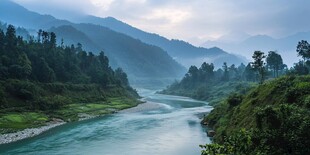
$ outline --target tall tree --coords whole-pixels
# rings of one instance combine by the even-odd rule
[[[248,81],[255,81],[255,72],[251,64],[252,63],[248,63],[248,64],[245,68],[244,72],[243,73],[243,77]]]
[[[282,69],[283,69],[284,65],[283,67],[283,61],[281,55],[274,51],[269,51],[267,58],[266,57],[267,66],[273,70],[273,77],[278,77],[278,71]]]
[[[302,41],[298,42],[297,48],[296,50],[298,54],[298,56],[301,56],[304,60],[305,61],[309,60],[310,58],[310,44],[306,41],[304,40],[300,40]]]
[[[228,67],[226,62],[224,62],[222,68],[224,72],[223,75],[222,79],[225,81],[228,81],[229,80],[229,76]]]
[[[263,54],[265,53],[260,51],[255,51],[252,57],[254,60],[255,61],[251,63],[253,68],[258,72],[259,76],[259,83],[262,84],[264,80],[265,76],[264,58],[267,57]]]
[[[205,82],[207,82],[211,80],[212,78],[213,80],[214,74],[214,67],[213,63],[209,64],[209,63],[204,62],[199,69],[200,79],[200,81]]]
[[[115,76],[119,81],[121,85],[125,86],[129,86],[129,84],[128,80],[127,75],[122,69],[123,68],[117,68],[115,71]]]
[[[5,45],[6,43],[6,49],[5,49],[8,54],[9,57],[13,59],[17,57],[18,56],[17,49],[17,42],[16,31],[13,25],[9,25],[6,32]]]

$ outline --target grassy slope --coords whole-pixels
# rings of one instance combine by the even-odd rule
[[[276,80],[268,81],[252,90],[245,96],[243,100],[238,106],[234,107],[230,107],[226,101],[222,101],[207,117],[204,121],[208,121],[210,126],[214,127],[217,133],[214,140],[220,140],[222,137],[222,135],[229,135],[240,130],[242,128],[250,129],[251,128],[256,127],[255,114],[259,108],[266,108],[267,106],[276,107],[282,104],[290,104],[295,105],[301,109],[309,109],[310,105],[310,76],[292,76],[288,77],[282,77]]]
[[[75,121],[79,119],[79,114],[86,114],[95,116],[100,115],[109,114],[119,110],[135,106],[140,102],[136,100],[137,94],[124,88],[115,86],[104,89],[98,85],[94,84],[71,84],[51,83],[47,84],[30,82],[29,81],[13,80],[7,80],[5,81],[0,81],[0,95],[4,96],[5,100],[1,101],[2,108],[0,110],[0,134],[11,132],[13,132],[27,128],[42,126],[53,118],[59,118],[66,121]]]

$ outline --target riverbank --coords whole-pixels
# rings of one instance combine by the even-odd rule
[[[53,119],[53,121],[47,122],[45,126],[43,126],[36,128],[28,128],[21,131],[15,132],[16,133],[1,134],[0,137],[0,144],[5,144],[15,142],[24,139],[33,137],[38,135],[55,127],[65,124],[66,122],[62,121],[64,120],[57,119]]]
[[[114,102],[114,106],[111,106],[111,104],[108,108],[107,106],[103,107],[97,104],[89,104],[92,108],[83,107],[79,107],[79,109],[84,109],[84,113],[77,113],[78,119],[72,120],[69,121],[80,121],[90,119],[109,114],[120,112],[124,113],[129,112],[131,112],[139,110],[147,110],[158,107],[156,105],[156,104],[143,101],[140,100],[139,103],[141,103],[130,107],[126,106],[121,106],[118,104]],[[0,145],[2,144],[6,144],[33,137],[41,134],[51,129],[64,124],[68,122],[68,120],[66,121],[59,119],[53,118],[52,120],[39,127],[27,128],[20,131],[10,133],[0,134]],[[74,112],[75,111],[71,108],[66,110],[70,110]],[[72,105],[69,107],[73,107],[77,108],[76,107]]]

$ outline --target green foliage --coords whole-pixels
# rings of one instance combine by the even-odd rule
[[[199,69],[197,67],[193,66],[190,67],[187,74],[185,76],[180,82],[176,81],[165,89],[159,93],[174,95],[178,95],[191,97],[196,99],[209,101],[210,105],[217,104],[221,99],[227,96],[232,92],[244,94],[253,84],[249,82],[246,77],[246,68],[244,64],[241,64],[238,68],[232,65],[228,68],[227,63],[224,63],[223,70],[219,69],[215,72],[213,63],[209,64],[204,62]],[[253,79],[249,79],[250,82]]]
[[[110,113],[112,112],[106,109],[113,107],[114,111],[134,106],[139,102],[135,99],[140,95],[128,84],[127,74],[120,69],[114,70],[110,67],[108,58],[102,52],[97,56],[90,52],[86,53],[82,48],[80,43],[76,49],[73,44],[71,47],[56,47],[56,33],[39,30],[37,40],[24,41],[21,36],[16,37],[15,28],[9,24],[5,35],[0,29],[0,109],[0,132],[3,133],[22,129],[30,127],[44,125],[45,121],[53,117],[62,118],[66,120],[78,120],[78,112],[87,112],[85,111],[74,111],[71,112],[63,110],[73,104],[88,107],[93,107],[87,113],[96,115]],[[106,104],[112,98],[119,98],[113,102],[113,106]],[[32,115],[33,113],[42,114],[42,117],[37,117]],[[100,106],[96,106],[90,105],[100,102]],[[41,119],[44,115],[47,119]]]
[[[284,65],[283,66],[283,61],[281,55],[280,56],[277,52],[273,51],[270,51],[268,54],[267,59],[266,57],[267,66],[273,70],[273,75],[274,77],[278,77],[278,71],[282,69],[283,69]]]
[[[214,140],[217,144],[212,147],[212,145],[204,147],[205,149],[211,147],[213,149],[220,150],[220,153],[225,154],[294,154],[298,155],[309,154],[310,136],[309,130],[310,122],[309,96],[310,92],[310,75],[306,76],[286,76],[263,83],[265,84],[260,85],[247,93],[239,104],[233,104],[240,101],[238,95],[233,95],[217,106],[211,112],[203,121],[208,122],[208,124],[215,129],[216,133]],[[235,146],[233,144],[227,145],[229,138],[235,139],[235,138],[244,127],[251,141],[242,140],[238,142],[236,147],[245,146],[250,149],[242,148],[243,153],[237,152],[233,152],[222,151]],[[229,137],[228,139],[224,137]]]
[[[255,61],[251,62],[252,66],[258,73],[260,75],[259,82],[261,84],[263,83],[265,76],[264,58],[267,57],[263,54],[265,53],[260,51],[255,51],[252,57],[254,60]]]
[[[296,50],[299,56],[300,56],[305,60],[309,60],[310,58],[310,44],[305,40],[300,40],[302,41],[298,42],[297,48]]]
[[[204,145],[200,145],[200,146],[203,150],[201,151],[201,155],[247,155],[252,151],[253,147],[251,133],[245,130],[246,129],[242,129],[235,134],[226,138],[225,139],[223,145],[221,145],[217,143],[213,143]]]
[[[238,105],[242,102],[243,98],[243,95],[234,93],[235,94],[231,94],[227,99],[227,103],[228,103],[230,107],[234,107]]]

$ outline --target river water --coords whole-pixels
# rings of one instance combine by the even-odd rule
[[[78,122],[68,123],[62,126],[50,130],[38,136],[10,144],[0,145],[0,154],[12,154],[33,155],[37,154],[48,155],[93,155],[149,155],[199,155],[200,151],[199,144],[210,143],[210,139],[206,135],[205,129],[201,127],[200,123],[199,114],[210,111],[212,107],[208,106],[206,102],[199,101],[184,97],[155,94],[155,91],[140,89],[139,92],[141,96],[143,96],[147,103],[131,109],[125,110],[119,113],[111,115]]]

